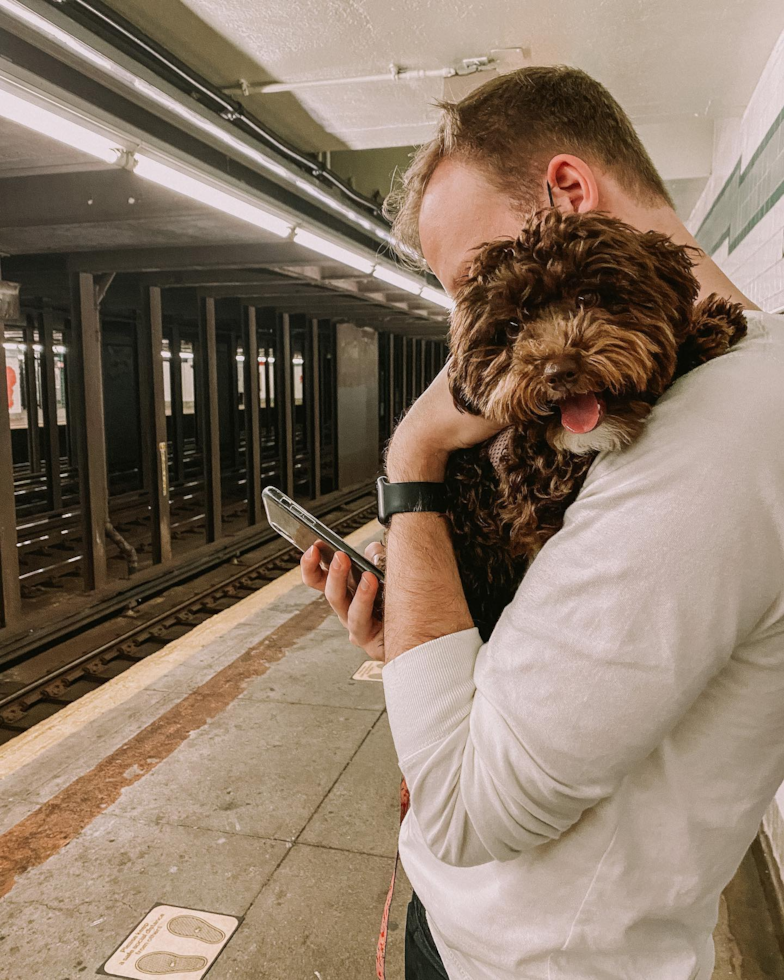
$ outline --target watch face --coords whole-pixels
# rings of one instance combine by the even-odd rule
[[[386,513],[385,500],[385,489],[389,484],[386,477],[382,476],[376,480],[377,492],[377,515],[379,523],[386,526],[388,522],[388,518]]]

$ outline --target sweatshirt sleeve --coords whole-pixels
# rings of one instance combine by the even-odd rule
[[[416,819],[431,853],[449,865],[466,866],[513,859],[521,852],[559,837],[589,808],[613,793],[623,778],[664,740],[743,641],[781,616],[784,463],[777,433],[784,418],[784,396],[729,396],[718,384],[698,386],[699,395],[664,396],[639,440],[623,452],[598,456],[560,531],[543,547],[485,645],[473,628],[410,649],[384,666],[382,675],[391,730]],[[723,366],[713,375],[727,375],[727,384],[739,382]]]

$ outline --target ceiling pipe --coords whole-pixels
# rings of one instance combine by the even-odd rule
[[[266,127],[240,104],[191,69],[160,45],[100,0],[46,0],[50,4],[76,19],[79,11],[92,28],[100,27],[110,36],[140,53],[170,77],[185,94],[198,96],[202,103],[208,105],[225,120],[249,131],[288,160],[320,180],[331,185],[379,219],[384,220],[381,210],[377,204],[353,189],[335,173],[324,168]]]
[[[349,85],[380,82],[396,81],[400,79],[445,78],[474,74],[481,71],[495,69],[495,64],[488,58],[466,59],[463,70],[452,68],[426,69],[413,69],[391,64],[388,72],[378,74],[276,83],[250,83],[241,78],[236,85],[221,88],[225,94],[247,97],[254,95],[272,94],[338,85]]]

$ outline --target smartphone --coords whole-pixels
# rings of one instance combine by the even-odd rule
[[[317,543],[321,557],[321,566],[326,571],[335,553],[339,551],[345,553],[351,561],[351,567],[348,578],[348,587],[352,595],[358,586],[363,572],[371,572],[382,584],[384,580],[383,572],[370,561],[350,546],[338,535],[277,488],[267,486],[261,493],[270,526],[303,553]]]

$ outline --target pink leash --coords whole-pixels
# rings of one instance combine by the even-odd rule
[[[399,851],[396,851],[395,862],[391,881],[383,910],[381,925],[377,946],[376,959],[376,974],[377,980],[385,980],[385,964],[389,913],[393,896],[399,860]],[[400,819],[401,825],[410,804],[410,798],[405,779],[401,779],[400,788]]]

